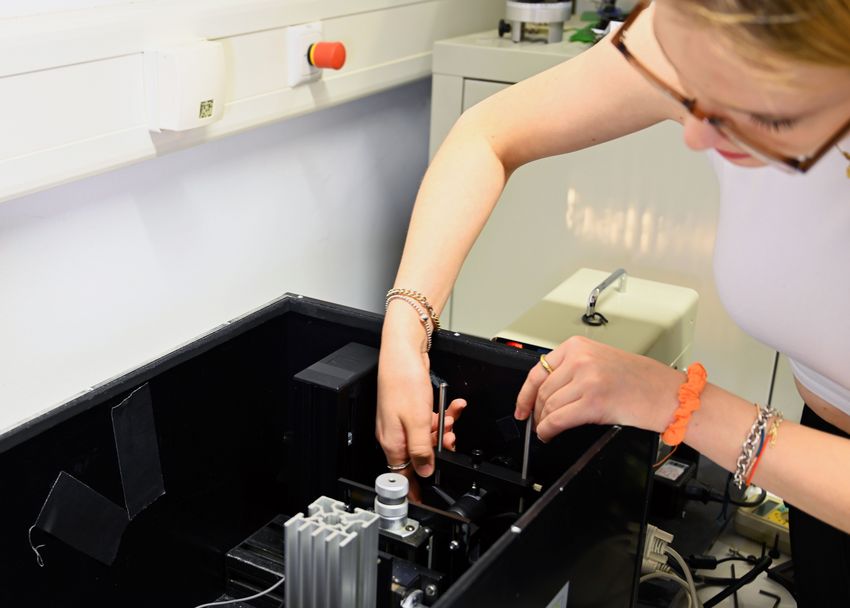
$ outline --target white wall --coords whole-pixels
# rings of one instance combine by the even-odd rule
[[[0,18],[26,16],[61,11],[75,10],[113,5],[137,3],[145,0],[3,0],[0,10]]]
[[[423,81],[379,95],[151,160],[2,204],[0,212],[0,433],[58,404],[90,386],[141,364],[288,291],[377,311],[394,276],[412,203],[427,161],[430,86]]]

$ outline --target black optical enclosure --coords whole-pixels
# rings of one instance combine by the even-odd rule
[[[97,387],[0,437],[0,606],[79,607],[190,607],[217,600],[234,588],[227,554],[262,536],[269,564],[281,568],[277,537],[266,532],[306,506],[321,493],[346,502],[368,504],[370,486],[387,464],[374,436],[377,355],[382,316],[296,295],[290,294],[227,324],[164,356]],[[430,524],[433,553],[414,547],[402,553],[382,543],[378,586],[379,606],[397,605],[390,578],[405,570],[426,592],[423,603],[444,608],[509,606],[630,607],[636,602],[656,435],[631,428],[590,426],[565,432],[548,444],[532,441],[528,479],[520,477],[525,429],[512,418],[517,395],[536,355],[485,339],[443,331],[436,333],[430,357],[431,369],[449,384],[449,398],[465,397],[469,404],[456,424],[457,451],[437,459],[442,491],[433,479],[423,480],[423,505],[411,505],[411,514]],[[487,508],[473,514],[438,502],[470,503],[468,488],[488,490]],[[452,545],[444,534],[461,532],[467,544]]]

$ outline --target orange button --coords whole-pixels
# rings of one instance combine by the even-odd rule
[[[311,45],[308,52],[308,60],[311,65],[318,68],[325,68],[337,70],[344,66],[346,58],[346,50],[344,45],[340,42],[319,42]]]

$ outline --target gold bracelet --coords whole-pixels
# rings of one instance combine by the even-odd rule
[[[779,427],[784,418],[781,412],[776,411],[772,419],[770,429],[768,435],[770,442],[771,447],[775,446],[777,439],[778,435]]]
[[[438,331],[440,328],[440,321],[438,315],[426,297],[420,292],[413,290],[401,288],[393,288],[386,293],[387,303],[392,296],[400,295],[412,298],[420,303],[427,311],[433,326],[433,331]]]
[[[432,320],[424,308],[420,305],[418,301],[411,297],[399,294],[388,296],[385,306],[385,310],[388,309],[389,303],[394,300],[401,300],[406,302],[415,309],[426,333],[426,348],[425,352],[429,352],[431,348],[432,342],[433,327]]]

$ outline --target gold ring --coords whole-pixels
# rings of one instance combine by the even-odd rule
[[[540,357],[540,362],[542,366],[548,374],[549,374],[553,373],[554,369],[552,367],[545,358],[545,354],[541,354]]]
[[[405,469],[410,466],[412,460],[407,460],[406,462],[398,464],[390,465],[392,464],[387,464],[387,468],[391,471],[400,471]]]

